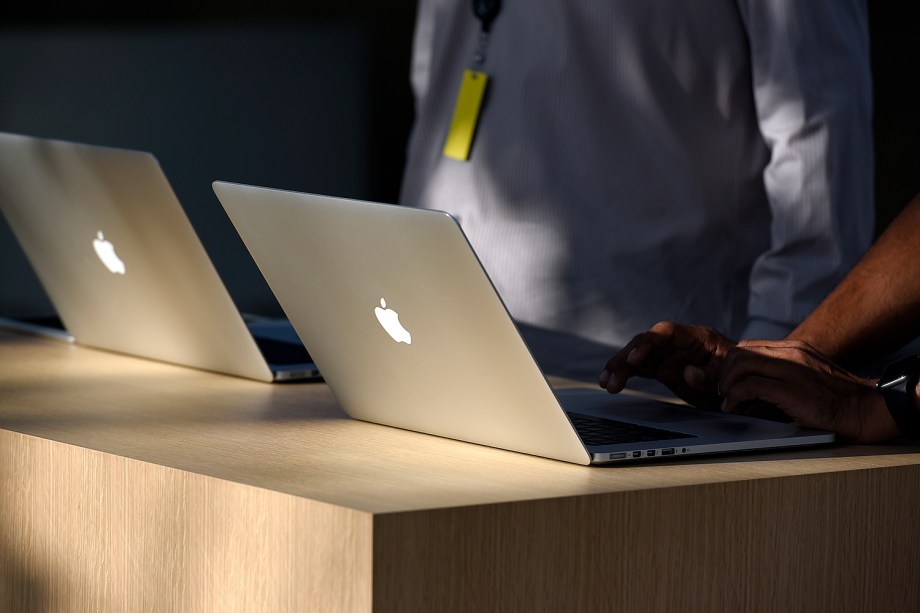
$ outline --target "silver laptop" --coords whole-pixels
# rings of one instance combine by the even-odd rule
[[[265,338],[257,340],[231,299],[155,158],[150,153],[114,149],[0,133],[0,208],[45,289],[65,329],[79,344],[264,381],[319,378],[318,370],[287,322],[256,321],[253,325],[263,330]],[[6,320],[3,325],[37,332],[50,330],[44,323]]]
[[[600,389],[551,390],[457,222],[447,213],[216,182],[214,190],[301,338],[307,344],[341,406],[353,418],[580,464],[632,461],[701,454],[828,443],[835,439],[832,433],[804,429],[792,424],[704,411],[628,395],[611,395]]]

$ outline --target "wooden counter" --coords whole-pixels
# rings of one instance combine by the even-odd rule
[[[900,445],[834,447],[795,452],[744,454],[639,466],[582,467],[347,419],[324,384],[262,384],[0,331],[0,611],[815,611],[906,611],[920,608],[920,448]]]

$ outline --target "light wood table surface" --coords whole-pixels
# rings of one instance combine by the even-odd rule
[[[350,420],[323,383],[269,385],[0,331],[0,610],[57,611],[898,611],[920,610],[920,447],[900,444],[861,447],[841,445],[804,451],[745,454],[637,466],[583,467]]]

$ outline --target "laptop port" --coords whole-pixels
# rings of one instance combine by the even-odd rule
[[[647,455],[648,457],[652,457],[656,455],[656,450],[648,450]]]
[[[632,457],[634,458],[638,458],[642,456],[642,452],[640,451],[636,451],[632,452]]]
[[[676,449],[672,448],[662,449],[661,453],[663,456],[670,455],[674,455]]]
[[[620,459],[624,459],[628,456],[626,452],[620,452],[618,453],[611,453],[609,459],[611,460]]]

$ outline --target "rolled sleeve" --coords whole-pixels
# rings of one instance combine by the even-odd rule
[[[763,176],[772,216],[770,248],[756,260],[750,276],[749,331],[790,329],[807,316],[853,266],[871,242],[874,216],[873,189],[873,148],[871,126],[872,101],[867,8],[862,0],[737,0],[749,38],[756,109],[762,136],[772,152]]]

